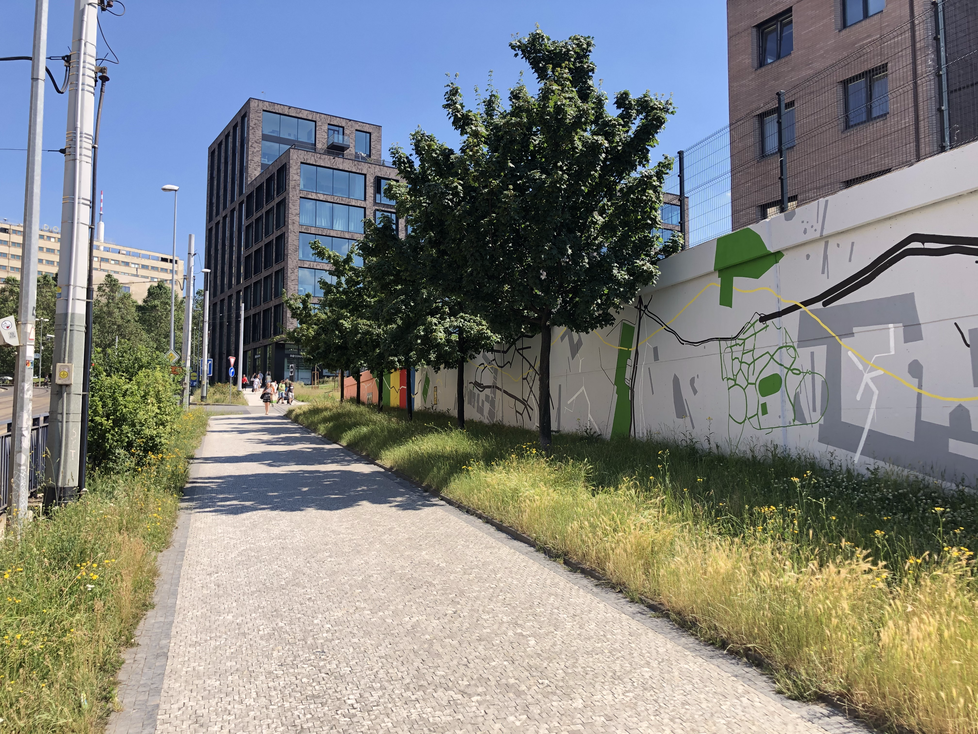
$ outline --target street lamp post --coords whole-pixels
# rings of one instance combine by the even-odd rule
[[[177,200],[177,194],[179,187],[175,185],[164,185],[161,190],[165,192],[174,192],[174,212],[173,235],[172,257],[170,262],[171,268],[171,304],[170,335],[169,344],[171,353],[175,352],[174,324],[175,326],[175,291],[176,285],[175,281],[176,245]]]

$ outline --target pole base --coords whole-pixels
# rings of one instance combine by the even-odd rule
[[[44,490],[42,504],[42,511],[46,514],[52,509],[56,507],[62,507],[73,501],[77,498],[77,487],[57,487],[54,485],[45,485]]]

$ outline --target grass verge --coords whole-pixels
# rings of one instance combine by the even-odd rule
[[[244,405],[248,404],[240,390],[228,383],[216,383],[208,387],[207,399],[203,404]],[[199,402],[199,390],[195,392],[195,397]]]
[[[156,573],[155,555],[168,544],[178,511],[180,491],[186,483],[188,463],[207,428],[207,415],[195,410],[181,417],[166,454],[153,456],[146,466],[115,474],[97,473],[90,481],[90,491],[77,502],[29,524],[19,542],[10,532],[0,545],[0,707],[0,730],[22,732],[98,732],[113,706],[114,677],[122,662],[121,652],[131,641],[137,624],[150,605]]]
[[[976,734],[978,730],[978,585],[972,551],[978,531],[978,497],[968,492],[945,493],[931,481],[895,474],[864,475],[778,452],[734,458],[694,446],[632,440],[607,441],[579,434],[557,435],[552,458],[539,456],[532,433],[517,428],[471,423],[465,433],[451,430],[452,416],[419,414],[409,423],[400,411],[381,412],[354,405],[323,402],[292,410],[293,419],[522,532],[553,551],[600,572],[630,594],[656,600],[703,637],[764,659],[784,693],[803,699],[824,695],[840,699],[876,724],[932,734]]]

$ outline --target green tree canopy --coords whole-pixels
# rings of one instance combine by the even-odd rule
[[[93,308],[93,349],[105,351],[116,346],[117,341],[134,347],[147,345],[148,340],[138,317],[138,304],[130,293],[123,291],[120,281],[110,274],[97,286]]]
[[[164,281],[158,281],[150,286],[144,300],[137,305],[138,320],[152,348],[164,353],[168,351],[170,344],[171,295],[170,284]],[[183,326],[184,298],[177,293],[175,301],[174,330],[174,346],[177,353],[181,352]]]
[[[458,84],[447,84],[444,107],[462,142],[457,152],[420,129],[412,135],[413,158],[399,149],[392,154],[404,183],[387,185],[398,201],[398,214],[410,221],[414,235],[424,244],[426,259],[438,267],[440,292],[459,299],[508,340],[540,335],[538,408],[541,444],[548,450],[551,442],[550,399],[550,349],[555,325],[582,333],[611,325],[618,310],[658,276],[657,261],[681,246],[675,238],[665,245],[657,234],[663,180],[672,166],[667,157],[648,169],[651,151],[673,105],[646,92],[634,98],[627,90],[615,95],[611,113],[607,96],[594,81],[593,39],[580,35],[556,42],[539,30],[509,44],[511,49],[530,66],[538,86],[535,95],[522,82],[510,90],[506,105],[497,90],[490,88],[475,110],[466,107]]]

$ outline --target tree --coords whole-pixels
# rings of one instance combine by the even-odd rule
[[[36,319],[47,319],[36,321],[35,343],[39,356],[35,370],[37,375],[42,377],[50,372],[53,353],[52,340],[47,337],[54,333],[55,319],[55,303],[57,296],[57,284],[55,279],[46,273],[38,276],[35,312]],[[0,286],[0,317],[12,316],[17,318],[19,314],[20,282],[17,278],[8,276]],[[5,346],[0,349],[0,374],[13,375],[16,352],[15,348]]]
[[[144,346],[149,342],[138,317],[138,304],[130,293],[123,291],[120,281],[108,273],[103,282],[97,286],[93,308],[93,349],[106,351],[115,347],[118,341],[134,346]]]
[[[441,263],[425,257],[424,242],[412,227],[401,240],[393,223],[388,219],[379,225],[366,221],[365,235],[357,247],[363,254],[363,276],[372,284],[377,308],[370,320],[380,325],[380,348],[390,369],[427,366],[437,370],[453,366],[457,371],[457,425],[460,430],[465,428],[464,365],[481,352],[492,348],[498,339],[482,317],[467,312],[463,300],[447,295],[440,289]],[[396,198],[406,194],[402,187],[389,193]]]
[[[149,341],[150,347],[164,353],[169,351],[171,303],[170,283],[159,281],[150,286],[143,301],[137,305],[138,320]],[[175,304],[174,327],[174,347],[177,352],[181,352],[182,344],[183,316],[183,297],[177,294]]]
[[[555,42],[539,30],[508,45],[530,66],[539,88],[534,96],[522,82],[509,91],[508,107],[492,87],[474,110],[465,107],[458,84],[447,84],[444,108],[462,141],[457,152],[420,129],[411,135],[414,159],[396,148],[392,156],[405,183],[387,185],[397,196],[399,216],[407,217],[429,263],[436,263],[440,292],[463,301],[509,341],[539,335],[539,439],[546,452],[551,446],[550,353],[554,326],[582,333],[613,324],[613,313],[632,300],[641,287],[656,281],[657,261],[681,246],[675,237],[665,245],[657,234],[663,180],[672,165],[668,157],[649,169],[650,153],[673,105],[646,92],[635,98],[626,90],[614,96],[615,115],[608,111],[608,97],[594,82],[593,39],[581,36]]]

